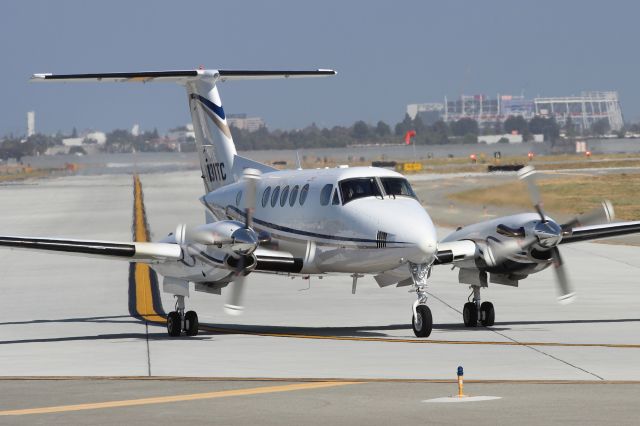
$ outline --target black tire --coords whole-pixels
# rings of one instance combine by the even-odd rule
[[[481,317],[480,319],[483,326],[493,326],[495,319],[495,312],[493,304],[490,302],[483,302],[480,309]]]
[[[433,324],[432,315],[431,311],[429,307],[425,305],[418,305],[416,309],[418,318],[414,318],[412,315],[412,324],[414,333],[416,337],[428,337],[431,333]]]
[[[198,333],[198,328],[199,324],[198,317],[195,311],[188,311],[185,315],[185,327],[187,336],[196,336]]]
[[[475,303],[471,302],[467,302],[464,306],[463,311],[463,319],[465,327],[476,327],[478,320],[478,314],[477,309]]]
[[[167,320],[167,330],[170,337],[176,337],[180,336],[181,332],[181,319],[179,313],[175,311],[168,313]]]

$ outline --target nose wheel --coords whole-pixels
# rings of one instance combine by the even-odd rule
[[[184,296],[176,296],[177,299],[176,304],[176,310],[169,313],[167,317],[167,331],[169,336],[174,337],[179,337],[183,331],[184,331],[187,336],[196,336],[198,333],[199,322],[198,317],[195,311],[190,311],[184,312],[185,308],[184,303]]]
[[[425,305],[418,305],[416,308],[416,314],[412,318],[412,324],[414,333],[416,337],[428,337],[431,333],[433,324],[432,315],[431,311],[429,307]]]

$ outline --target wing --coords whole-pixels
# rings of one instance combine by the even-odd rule
[[[167,243],[125,242],[98,241],[84,240],[10,236],[0,236],[0,247],[6,247],[16,249],[32,250],[64,254],[69,254],[90,257],[108,258],[143,263],[159,263],[170,260],[178,260],[182,258],[182,250],[179,245]]]
[[[621,222],[598,225],[579,227],[574,228],[570,234],[562,237],[560,244],[564,244],[585,241],[607,238],[631,234],[640,233],[640,221],[633,221],[629,222]]]

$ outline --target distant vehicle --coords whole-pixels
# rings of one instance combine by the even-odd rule
[[[511,285],[554,264],[562,301],[572,296],[558,248],[560,244],[640,232],[640,222],[583,226],[612,220],[611,206],[605,202],[603,210],[580,216],[561,226],[544,214],[533,181],[533,169],[521,169],[521,177],[529,181],[536,212],[499,218],[462,228],[438,243],[435,227],[408,182],[401,174],[382,168],[369,167],[280,170],[237,155],[217,89],[218,82],[251,79],[333,76],[334,70],[290,71],[200,70],[56,75],[35,74],[32,81],[103,82],[175,82],[186,87],[193,122],[205,193],[200,200],[205,207],[206,224],[192,228],[182,225],[158,242],[117,242],[6,236],[0,237],[0,246],[94,256],[146,263],[164,276],[163,290],[177,297],[176,309],[167,316],[167,329],[170,336],[198,334],[198,317],[194,311],[186,311],[185,298],[190,295],[190,282],[196,291],[220,294],[224,287],[229,294],[226,312],[235,314],[241,313],[245,278],[250,273],[266,273],[307,277],[311,275],[345,274],[353,278],[351,290],[355,293],[358,278],[365,274],[372,275],[380,286],[411,286],[418,297],[412,308],[412,323],[415,336],[428,337],[432,329],[432,315],[427,303],[427,280],[434,265],[453,265],[460,268],[459,281],[471,286],[474,298],[464,306],[463,320],[466,326],[493,325],[496,313],[491,302],[481,302],[480,291],[488,282]]]

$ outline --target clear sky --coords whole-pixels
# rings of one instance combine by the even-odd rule
[[[37,130],[48,133],[60,130],[129,128],[136,122],[144,129],[165,129],[190,121],[184,89],[168,84],[139,85],[127,84],[27,84],[30,74],[38,72],[70,73],[197,68],[198,64],[211,68],[283,69],[334,68],[340,73],[336,78],[287,81],[260,81],[224,83],[220,88],[226,112],[263,116],[270,128],[297,128],[315,122],[320,126],[350,124],[359,119],[373,123],[381,119],[392,124],[402,119],[407,103],[438,101],[446,95],[506,93],[549,96],[578,94],[583,90],[618,90],[626,120],[640,121],[640,24],[640,3],[633,1],[484,0],[454,1],[298,1],[86,1],[7,0],[0,2],[0,134],[25,132],[26,110],[36,110]]]

